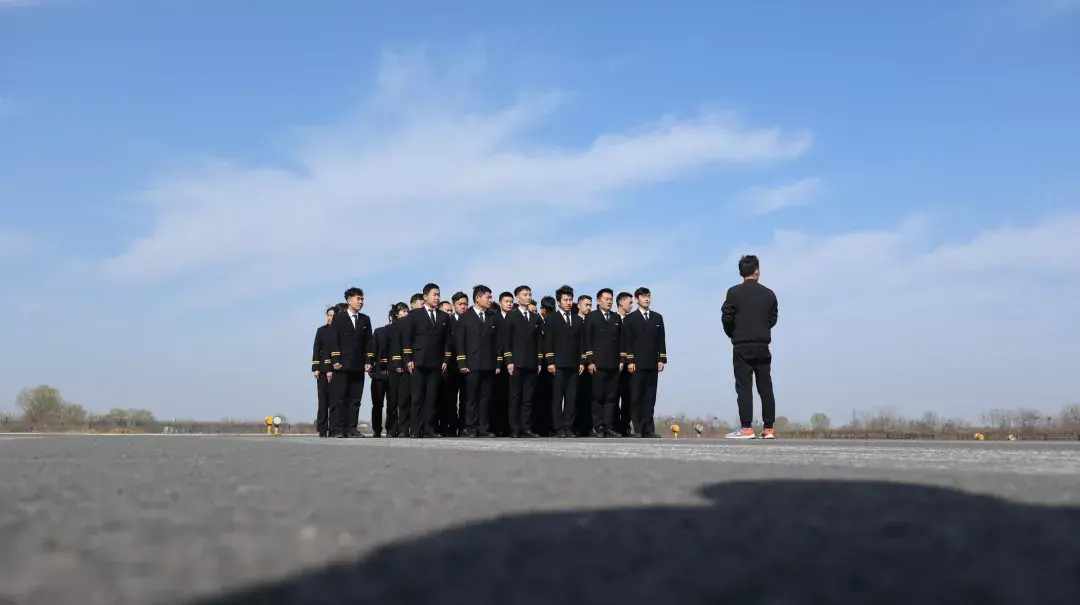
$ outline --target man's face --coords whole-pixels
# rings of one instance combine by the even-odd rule
[[[608,312],[612,309],[613,299],[611,293],[603,292],[598,299],[598,304],[601,310]]]
[[[618,303],[619,310],[623,315],[630,313],[633,304],[633,300],[631,297],[627,297],[623,299]]]
[[[637,303],[639,308],[647,310],[649,309],[651,302],[651,294],[644,294],[637,297]]]
[[[526,289],[519,292],[517,296],[517,302],[519,306],[529,307],[532,306],[532,295],[531,291]]]
[[[584,298],[579,301],[578,306],[578,312],[583,316],[587,316],[591,310],[592,302],[592,298]]]
[[[330,325],[333,319],[334,315],[334,311],[333,309],[326,311],[326,325]]]
[[[453,304],[455,312],[460,315],[466,312],[468,308],[468,299],[463,297],[454,302]]]
[[[535,304],[530,302],[527,306],[528,311],[532,313],[537,313],[537,308]]]
[[[440,290],[436,288],[429,291],[424,297],[425,303],[426,301],[428,307],[433,308],[439,307],[440,299]]]
[[[514,305],[513,297],[509,296],[505,296],[500,299],[500,307],[503,312],[509,312],[513,309]]]
[[[364,297],[359,295],[355,295],[348,297],[347,302],[348,306],[352,311],[357,312],[361,310],[363,306],[364,301]]]
[[[448,314],[452,312],[452,304],[448,301],[444,301],[440,303],[440,309]]]
[[[476,305],[481,309],[486,310],[491,308],[493,304],[493,298],[491,292],[487,292],[479,295],[475,300]]]
[[[573,297],[569,295],[562,295],[559,299],[559,305],[563,312],[567,312],[571,310],[573,306]]]
[[[423,307],[425,303],[423,297],[412,302],[412,309],[419,309]]]

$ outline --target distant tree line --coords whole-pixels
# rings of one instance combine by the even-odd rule
[[[892,407],[875,407],[870,410],[855,410],[848,422],[838,425],[824,412],[813,413],[807,421],[793,421],[783,415],[776,418],[775,428],[781,436],[792,438],[851,438],[974,439],[977,433],[989,439],[1004,439],[1011,435],[1019,439],[1080,439],[1080,402],[1064,406],[1055,414],[1046,414],[1033,408],[993,409],[982,414],[978,423],[956,418],[942,418],[935,412],[929,410],[916,419],[906,418]],[[89,412],[83,406],[65,400],[59,390],[46,384],[21,390],[15,401],[16,414],[0,414],[0,432],[54,431],[125,433],[265,433],[265,419],[223,419],[215,421],[184,419],[161,420],[147,409],[112,409],[103,415]],[[697,434],[696,427],[701,427],[701,438],[716,438],[730,431],[739,421],[681,415],[657,417],[657,426],[667,433],[672,425],[680,425],[680,437],[694,438]],[[313,423],[290,425],[283,414],[276,414],[282,418],[281,431],[288,433],[314,433]]]

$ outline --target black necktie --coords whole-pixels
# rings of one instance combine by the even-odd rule
[[[609,320],[609,316],[608,312],[605,311],[603,314],[605,322],[608,322]]]
[[[435,311],[434,309],[429,309],[429,313],[431,321],[433,326],[436,324]]]
[[[570,313],[566,311],[565,316],[567,325],[570,326],[572,325]]]
[[[644,318],[647,322],[648,320],[648,311],[645,311],[644,314]]]

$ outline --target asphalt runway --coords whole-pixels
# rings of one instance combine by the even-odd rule
[[[509,605],[721,603],[996,604],[1080,602],[1080,443],[792,441],[634,440],[325,440],[297,436],[0,436],[0,605],[182,604],[186,605],[359,603]]]

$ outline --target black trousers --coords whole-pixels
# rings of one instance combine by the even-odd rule
[[[519,433],[527,431],[535,431],[533,419],[533,406],[537,383],[537,371],[535,367],[524,366],[516,367],[513,375],[509,376],[510,399],[509,412],[509,420],[510,430],[515,433]]]
[[[415,367],[409,378],[411,395],[411,437],[430,436],[437,434],[435,423],[440,383],[442,375],[440,367],[430,368]]]
[[[384,404],[386,409],[386,434],[392,433],[396,425],[397,408],[396,404],[390,395],[390,382],[389,377],[385,375],[381,376],[377,375],[371,382],[370,392],[372,401],[371,422],[373,432],[377,435],[381,435],[384,428],[383,420],[384,412]]]
[[[552,404],[552,422],[554,431],[576,431],[575,427],[577,403],[578,373],[578,367],[571,368],[557,368],[551,380]]]
[[[328,419],[330,396],[330,387],[325,372],[320,372],[317,381],[317,392],[318,402],[316,422],[316,427],[319,434],[326,434],[329,430],[329,423]]]
[[[491,431],[491,419],[490,414],[493,397],[493,389],[496,384],[496,376],[493,371],[472,371],[463,375],[466,395],[466,410],[464,426],[465,431],[484,433]]]
[[[631,434],[632,414],[631,373],[624,369],[619,375],[618,384],[618,392],[619,404],[616,410],[615,430],[621,434],[626,435]]]
[[[444,435],[453,435],[461,429],[464,417],[464,406],[459,403],[459,398],[462,391],[463,377],[454,367],[450,367],[445,378],[441,379],[438,412],[437,410],[438,430]]]
[[[591,406],[592,428],[595,432],[607,429],[614,430],[614,421],[617,402],[619,372],[618,368],[597,368],[591,375]]]
[[[363,395],[366,373],[362,371],[339,370],[334,372],[330,384],[330,400],[328,412],[330,431],[337,434],[343,434],[352,429],[357,429],[359,420],[359,412]]]
[[[592,429],[591,422],[592,384],[592,376],[587,370],[577,378],[575,403],[575,415],[573,424],[566,428],[580,435],[585,435]]]
[[[390,380],[391,384],[390,389],[394,394],[394,399],[397,410],[397,422],[396,431],[398,436],[409,437],[411,430],[411,377],[408,371],[406,370],[401,373],[395,371],[390,373]]]
[[[509,408],[511,397],[511,390],[507,373],[503,371],[493,377],[491,404],[489,410],[490,430],[500,435],[508,435],[511,430],[509,418]]]
[[[655,434],[654,415],[659,371],[654,368],[643,370],[640,365],[631,376],[632,419],[634,435]]]
[[[775,418],[775,400],[771,375],[771,352],[768,345],[741,344],[733,346],[733,364],[740,421],[744,427],[749,427],[753,419],[753,403],[752,382],[756,381],[758,393],[761,399],[762,420],[766,428],[772,428]]]
[[[537,375],[535,387],[534,401],[538,403],[538,412],[534,413],[532,418],[534,431],[542,435],[549,435],[554,431],[551,413],[547,413],[548,402],[551,402],[551,385],[552,375],[544,368],[542,372]]]

